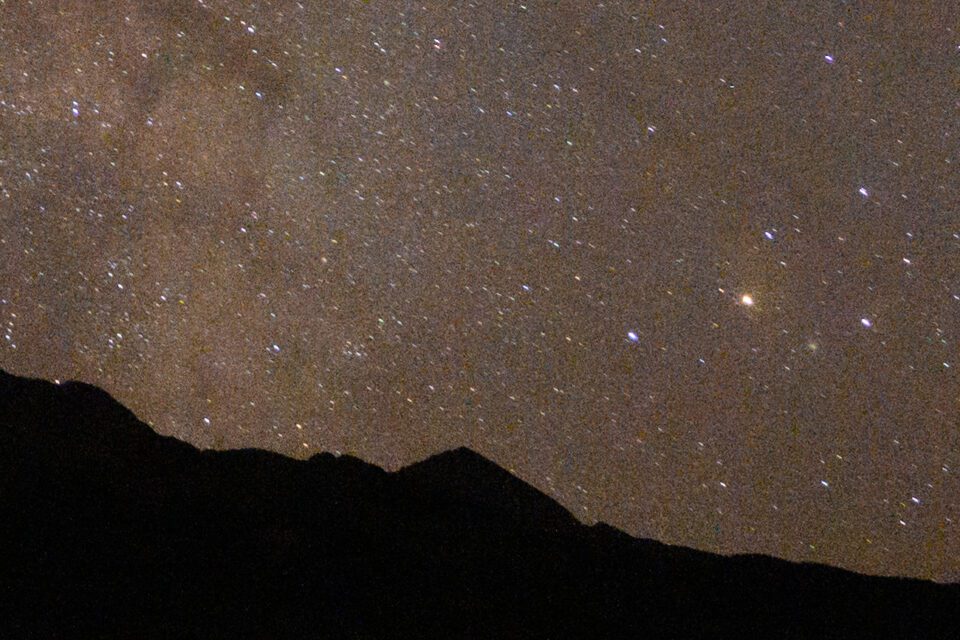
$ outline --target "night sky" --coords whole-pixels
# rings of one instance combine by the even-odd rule
[[[756,552],[877,573],[960,581],[960,4],[939,0],[908,2],[433,2],[246,0],[0,0],[0,367],[17,374],[101,385],[159,432],[213,448],[261,447],[304,458],[322,451],[344,452],[393,469],[457,445],[472,447],[560,501],[586,523],[601,519],[636,535],[723,553]]]

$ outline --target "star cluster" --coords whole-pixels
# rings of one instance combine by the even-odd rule
[[[960,581],[960,180],[958,174],[960,11],[950,2],[427,2],[240,0],[0,0],[0,366],[18,374],[87,381],[104,387],[159,431],[207,447],[264,447],[303,458],[324,450],[350,453],[392,469],[452,446],[469,445],[554,497],[585,521],[604,520],[638,535],[725,553],[757,552],[877,573]]]

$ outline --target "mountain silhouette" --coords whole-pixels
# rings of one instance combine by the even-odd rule
[[[726,557],[632,537],[607,525],[585,526],[550,498],[472,450],[457,448],[391,473],[349,456],[317,455],[304,462],[261,450],[201,451],[173,438],[160,436],[99,388],[80,383],[57,384],[0,373],[0,638],[955,638],[960,626],[960,587],[909,579],[871,577],[821,565],[799,564],[757,555]]]

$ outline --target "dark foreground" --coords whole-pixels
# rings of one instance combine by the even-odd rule
[[[0,374],[0,638],[789,638],[960,638],[960,586],[865,576],[820,565],[801,565],[761,556],[724,557],[634,538],[605,525],[583,526],[557,503],[481,456],[465,449],[447,452],[392,474],[353,458],[322,454],[304,462],[257,450],[202,452],[177,440],[159,436],[100,389],[77,383],[59,385]]]

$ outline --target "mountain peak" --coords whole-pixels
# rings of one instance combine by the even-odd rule
[[[489,473],[498,474],[509,473],[494,462],[471,448],[464,446],[460,446],[455,448],[439,452],[409,466],[404,469],[441,468],[454,468],[471,469],[477,471],[484,470]]]
[[[400,470],[397,474],[402,481],[429,498],[441,509],[468,512],[474,517],[482,513],[487,518],[516,522],[551,530],[569,530],[579,524],[569,512],[553,499],[496,463],[468,447],[460,447],[441,452]]]
[[[391,474],[350,456],[317,455],[306,462],[259,450],[198,452],[185,443],[156,434],[102,390],[82,383],[56,384],[18,378],[0,370],[0,549],[8,550],[0,564],[0,584],[17,584],[0,599],[0,637],[555,637],[634,637],[741,638],[747,628],[759,637],[955,637],[960,587],[864,576],[836,569],[796,565],[771,558],[730,558],[638,540],[606,526],[585,527],[551,498],[465,446],[441,453]]]

